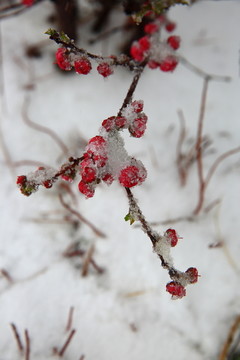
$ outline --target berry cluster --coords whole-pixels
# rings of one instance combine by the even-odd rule
[[[80,170],[81,180],[78,186],[80,192],[84,194],[88,199],[94,195],[96,185],[102,181],[110,185],[116,178],[122,186],[129,188],[141,184],[146,179],[147,173],[142,163],[133,158],[129,157],[124,148],[123,140],[118,136],[118,131],[127,128],[132,136],[139,138],[144,134],[146,128],[147,116],[142,112],[143,108],[143,101],[134,101],[123,110],[123,116],[112,116],[102,121],[102,126],[100,130],[101,135],[96,136],[89,140],[86,150],[83,155],[83,159],[80,163]]]
[[[56,181],[55,175],[56,171],[55,170],[51,168],[47,169],[43,167],[39,167],[37,170],[32,173],[28,174],[28,176],[22,175],[17,177],[16,184],[19,186],[20,190],[24,195],[29,196],[34,192],[38,190],[39,185],[41,185],[46,188],[48,189],[52,187],[54,182]]]
[[[64,47],[61,47],[57,49],[55,56],[57,65],[58,65],[60,69],[67,71],[71,71],[73,67],[75,69],[76,73],[83,75],[87,75],[92,70],[92,66],[91,62],[87,56],[88,55],[78,55],[74,54],[69,51]],[[113,71],[112,66],[114,61],[110,56],[107,60],[103,60],[98,63],[97,69],[98,73],[102,75],[103,77],[107,77],[113,73]]]
[[[22,5],[24,5],[28,7],[32,6],[34,2],[34,0],[21,0]]]
[[[171,294],[173,299],[176,299],[184,297],[186,295],[186,291],[185,287],[189,284],[193,284],[197,282],[199,276],[198,271],[195,267],[190,267],[184,272],[186,273],[182,273],[182,275],[178,281],[173,281],[169,282],[166,286],[166,291],[170,293]]]
[[[176,36],[169,36],[165,42],[159,42],[158,35],[160,30],[164,27],[166,31],[171,32],[175,29],[175,23],[168,21],[164,16],[160,16],[155,20],[145,25],[144,30],[146,35],[142,37],[137,41],[132,44],[130,51],[131,55],[136,62],[141,62],[147,60],[148,67],[152,69],[161,68],[159,69],[165,72],[173,71],[176,67],[178,63],[178,60],[174,52],[179,48],[180,44],[180,37]]]

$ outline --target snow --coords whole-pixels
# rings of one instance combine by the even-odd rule
[[[146,234],[137,226],[124,221],[129,205],[123,188],[115,181],[111,186],[99,185],[93,198],[87,200],[77,190],[77,180],[63,190],[58,182],[50,189],[40,188],[38,192],[28,197],[23,197],[15,183],[16,177],[36,170],[39,166],[29,166],[24,161],[29,160],[46,164],[51,168],[57,169],[68,160],[60,153],[58,145],[49,137],[27,126],[22,120],[22,107],[26,97],[30,99],[28,116],[33,121],[54,130],[66,144],[72,154],[81,155],[89,139],[97,134],[102,120],[118,113],[133,76],[124,69],[116,68],[113,75],[105,80],[96,72],[96,63],[89,75],[62,74],[52,66],[57,45],[48,41],[44,33],[50,25],[45,22],[52,9],[51,3],[45,2],[17,16],[3,20],[0,24],[2,64],[1,71],[1,137],[2,151],[0,155],[1,177],[0,194],[1,198],[0,285],[0,360],[22,360],[9,323],[15,323],[24,344],[24,329],[28,330],[31,342],[30,360],[49,360],[57,357],[52,355],[52,347],[61,348],[70,333],[66,331],[69,308],[74,307],[72,327],[77,330],[63,358],[67,360],[76,360],[84,353],[86,360],[136,359],[167,360],[203,360],[217,359],[230,328],[240,310],[239,261],[240,246],[239,209],[240,193],[239,189],[240,153],[229,157],[219,166],[206,191],[205,207],[219,198],[218,204],[208,213],[203,212],[195,218],[190,218],[197,203],[198,183],[196,164],[191,166],[185,188],[180,187],[175,160],[179,129],[178,108],[184,112],[188,143],[195,140],[203,80],[180,63],[172,74],[148,69],[143,73],[133,98],[144,100],[144,111],[148,117],[148,125],[145,135],[139,139],[132,138],[127,131],[122,132],[128,154],[142,161],[148,172],[146,181],[132,190],[148,222],[155,222],[154,230],[162,235],[168,227],[174,228],[183,238],[171,252],[175,267],[184,272],[190,267],[196,267],[201,275],[198,283],[187,287],[187,296],[174,302],[164,288],[170,280],[166,270],[162,268],[158,257],[152,251],[152,245]],[[193,7],[175,6],[169,17],[178,24],[175,33],[181,37],[180,54],[194,65],[209,73],[232,76],[231,83],[210,81],[203,132],[212,140],[211,150],[204,157],[204,175],[219,155],[239,145],[239,57],[240,1],[199,1]],[[106,269],[101,275],[90,265],[87,277],[81,277],[82,265],[86,257],[69,258],[62,255],[73,242],[79,242],[81,248],[88,249],[94,244],[95,249],[93,257],[98,265]],[[63,196],[64,200],[105,234],[107,238],[100,238],[87,224],[76,222],[77,218],[59,203],[59,191]],[[45,42],[41,59],[29,59],[24,56],[25,45]],[[98,43],[90,51],[111,54],[122,35],[115,35],[108,45]],[[16,161],[23,161],[21,166],[9,166]],[[224,245],[217,247],[208,246],[220,243]],[[82,38],[87,40],[87,33],[83,32]],[[6,279],[6,270],[12,280]],[[182,221],[172,221],[181,217]]]

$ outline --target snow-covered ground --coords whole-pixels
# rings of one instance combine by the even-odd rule
[[[142,185],[132,189],[147,220],[160,223],[153,228],[162,233],[169,227],[174,227],[183,239],[172,250],[175,266],[183,271],[192,266],[197,267],[201,276],[198,283],[187,288],[187,296],[174,302],[164,288],[169,278],[152,249],[149,239],[139,228],[123,220],[128,211],[128,203],[124,190],[116,183],[98,186],[94,198],[86,200],[78,191],[76,182],[70,186],[75,195],[74,199],[57,185],[48,190],[43,188],[28,198],[23,196],[16,187],[16,176],[35,170],[37,166],[8,166],[12,163],[29,160],[45,163],[57,169],[66,159],[57,145],[50,137],[31,128],[24,123],[22,112],[24,101],[29,100],[28,115],[31,120],[54,130],[69,148],[72,155],[81,155],[86,141],[97,134],[102,120],[118,112],[130,84],[132,75],[124,69],[116,69],[114,74],[105,80],[94,70],[86,77],[73,74],[62,74],[51,65],[56,45],[43,34],[49,26],[45,19],[51,10],[51,4],[46,2],[18,16],[2,20],[0,24],[2,53],[1,82],[1,136],[2,150],[0,159],[1,173],[1,193],[0,284],[0,360],[17,360],[21,358],[10,324],[15,324],[24,343],[24,329],[29,332],[31,347],[30,360],[53,359],[52,347],[61,348],[70,333],[66,331],[69,308],[74,307],[72,326],[76,332],[64,355],[65,360],[78,360],[84,354],[86,360],[156,360],[217,359],[232,323],[240,311],[240,228],[239,213],[240,191],[239,183],[240,169],[240,153],[228,158],[219,166],[207,189],[204,207],[218,199],[218,205],[207,213],[203,212],[192,221],[170,222],[174,218],[191,216],[197,203],[198,185],[196,162],[191,166],[186,187],[180,187],[176,164],[176,147],[180,128],[177,110],[182,109],[186,120],[187,136],[186,149],[196,136],[203,79],[180,64],[172,74],[146,69],[136,90],[135,99],[144,99],[144,110],[149,118],[147,132],[143,138],[137,139],[124,135],[126,147],[131,154],[141,160],[148,170],[148,178]],[[178,23],[176,33],[183,39],[179,53],[205,72],[231,76],[231,83],[210,81],[203,132],[213,143],[204,157],[204,173],[220,154],[238,146],[240,142],[239,67],[240,1],[201,1],[191,7],[177,6],[169,12],[170,18]],[[77,241],[85,251],[94,245],[94,261],[106,271],[101,275],[90,265],[88,276],[81,277],[83,257],[67,258],[62,255],[69,246]],[[64,194],[64,199],[105,234],[105,238],[97,236],[87,225],[65,220],[78,220],[60,205],[58,193]],[[46,40],[42,58],[33,60],[24,56],[25,46]],[[97,44],[91,51],[109,51],[105,44]],[[223,246],[209,248],[220,241]],[[117,42],[122,38],[117,35],[112,39]],[[88,32],[83,32],[83,42]],[[7,280],[6,271],[12,280]]]

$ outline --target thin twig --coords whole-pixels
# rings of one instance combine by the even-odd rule
[[[46,134],[50,136],[60,148],[65,155],[68,155],[68,149],[67,147],[57,134],[52,130],[45,126],[40,125],[34,122],[29,118],[28,114],[29,98],[25,98],[24,104],[22,110],[22,114],[24,122],[30,127],[38,131]]]
[[[81,221],[92,229],[93,232],[98,236],[104,238],[106,238],[106,236],[103,232],[96,228],[97,227],[93,224],[79,213],[79,212],[71,208],[64,200],[62,194],[59,194],[59,197],[60,201],[64,208],[65,208],[74,215]]]
[[[92,256],[94,252],[95,247],[94,246],[93,244],[92,244],[86,253],[83,263],[82,267],[82,271],[81,273],[83,277],[87,276],[88,274],[89,266],[91,262]]]
[[[72,339],[76,331],[74,328],[70,333],[66,341],[59,352],[58,351],[58,356],[61,357],[63,357],[64,354]]]
[[[231,327],[229,331],[228,336],[225,342],[222,350],[219,356],[218,360],[227,360],[228,353],[231,345],[233,341],[234,337],[235,334],[240,325],[240,315],[238,315],[234,321],[234,322]]]
[[[66,327],[66,330],[67,332],[70,331],[70,330],[72,326],[73,316],[74,308],[72,305],[69,310],[68,319]]]
[[[0,268],[0,274],[7,279],[9,283],[12,283],[13,281],[12,277],[10,275],[6,270],[2,268],[1,270]]]
[[[24,331],[25,339],[25,360],[30,360],[30,340],[28,332],[28,330],[26,330]]]
[[[196,148],[197,169],[198,169],[199,189],[199,196],[198,203],[194,211],[193,212],[194,215],[197,215],[201,209],[203,204],[204,198],[204,188],[205,186],[203,173],[202,152],[202,142],[203,134],[202,136],[203,128],[203,123],[205,112],[206,106],[206,102],[209,79],[209,77],[205,77],[204,80],[202,92],[200,109],[197,132],[195,150]]]
[[[22,341],[16,326],[14,323],[11,323],[10,325],[12,329],[14,336],[16,340],[19,351],[22,353],[24,349]]]
[[[220,165],[220,163],[228,157],[239,152],[240,152],[240,147],[238,147],[224,153],[217,158],[209,170],[206,177],[205,182],[205,190],[209,183],[209,182],[211,179],[218,166]]]
[[[186,136],[186,132],[185,119],[182,110],[178,110],[178,114],[180,123],[180,130],[179,137],[177,142],[176,151],[177,157],[176,155],[176,160],[178,171],[179,176],[181,185],[184,186],[186,183],[187,170],[186,167],[183,166],[183,160],[184,156],[182,153],[182,146]]]
[[[178,57],[181,63],[187,67],[189,69],[201,77],[205,79],[207,78],[210,80],[226,82],[232,81],[230,76],[225,76],[210,74],[202,70],[196,66],[194,65],[182,56],[180,55],[178,55]]]

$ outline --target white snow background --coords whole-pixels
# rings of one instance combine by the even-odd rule
[[[239,217],[240,189],[240,153],[229,157],[218,168],[207,189],[204,207],[219,198],[220,203],[207,213],[202,212],[195,220],[172,223],[170,219],[192,215],[198,199],[198,184],[196,163],[191,167],[186,187],[180,187],[176,164],[176,147],[180,129],[177,110],[182,109],[186,120],[187,138],[195,140],[203,80],[181,64],[170,74],[146,68],[133,98],[144,100],[144,110],[149,119],[145,136],[138,140],[124,133],[125,145],[129,153],[144,163],[148,171],[147,180],[140,186],[132,189],[147,220],[157,222],[169,220],[166,224],[153,227],[162,233],[173,226],[183,239],[172,250],[175,266],[183,271],[192,266],[197,267],[201,276],[198,283],[187,287],[187,296],[180,300],[172,301],[165,288],[169,278],[152,249],[150,239],[138,228],[123,220],[128,211],[128,202],[123,188],[115,181],[111,186],[99,185],[93,198],[87,200],[77,191],[77,181],[70,186],[78,202],[75,206],[68,195],[63,198],[106,234],[106,238],[97,237],[90,228],[83,224],[76,228],[62,220],[67,211],[59,203],[57,184],[50,190],[42,188],[28,198],[22,195],[15,184],[16,176],[36,170],[36,166],[25,166],[10,168],[6,158],[6,147],[13,162],[25,160],[39,161],[57,168],[66,160],[56,143],[48,136],[27,126],[22,120],[22,109],[25,97],[29,97],[29,116],[31,120],[54,130],[66,144],[74,156],[82,154],[84,141],[98,134],[102,120],[118,113],[133,76],[127,70],[116,68],[114,74],[104,81],[94,68],[89,75],[63,74],[53,66],[53,57],[57,47],[44,33],[50,26],[45,20],[52,10],[52,4],[45,2],[17,16],[3,20],[0,24],[2,48],[1,93],[1,142],[6,144],[0,156],[1,175],[0,179],[1,209],[0,267],[3,271],[0,280],[0,360],[16,360],[21,359],[10,324],[15,323],[24,343],[24,329],[28,330],[31,343],[30,360],[53,359],[52,347],[61,347],[67,338],[66,325],[70,307],[74,307],[72,326],[76,332],[63,357],[67,360],[78,360],[83,353],[86,360],[156,360],[217,359],[232,323],[240,311],[240,224]],[[231,83],[210,81],[204,123],[204,134],[212,140],[211,150],[203,157],[205,174],[217,156],[240,145],[239,68],[240,28],[240,1],[201,1],[191,7],[177,6],[169,12],[169,17],[177,23],[176,34],[181,36],[182,42],[179,53],[201,69],[210,73],[231,76]],[[94,260],[106,270],[101,276],[90,266],[88,276],[81,277],[82,258],[67,258],[62,255],[67,247],[75,241],[80,241],[84,250],[95,244]],[[122,35],[115,35],[106,42],[89,47],[87,25],[81,34],[82,45],[94,52],[111,54]],[[29,59],[24,54],[26,45],[42,42],[46,42],[41,59]],[[223,246],[214,248],[208,246],[222,241]],[[3,269],[12,277],[12,282],[7,281]],[[114,25],[123,19],[116,14]]]

